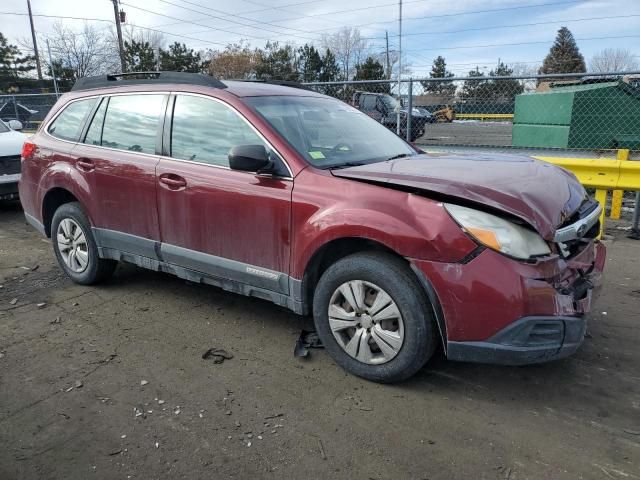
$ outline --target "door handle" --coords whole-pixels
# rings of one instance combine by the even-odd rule
[[[186,180],[182,177],[175,174],[162,174],[159,178],[159,182],[164,186],[172,190],[179,190],[184,189],[187,185]]]
[[[93,161],[89,159],[85,158],[80,158],[76,160],[76,167],[80,170],[85,172],[89,172],[95,169],[95,165]]]

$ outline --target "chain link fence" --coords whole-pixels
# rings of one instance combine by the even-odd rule
[[[616,158],[617,149],[629,149],[632,159],[640,159],[640,72],[573,74],[499,77],[476,76],[447,78],[403,79],[399,85],[397,81],[366,81],[307,83],[306,88],[338,98],[357,108],[414,143],[425,147],[456,150],[474,148],[512,150],[526,154]],[[624,192],[622,215],[631,219],[636,203],[636,192]]]
[[[410,141],[425,147],[444,149],[489,149],[512,150],[527,154],[616,158],[616,149],[630,149],[632,160],[640,160],[640,72],[615,72],[598,74],[567,74],[499,77],[477,76],[444,78],[404,79],[400,82],[388,80],[305,83],[306,88],[337,98],[359,109]],[[35,130],[58,99],[55,94],[0,95],[0,120],[19,119],[27,132]],[[636,197],[634,192],[625,192],[622,210],[624,217],[631,217],[634,210]]]
[[[55,94],[13,94],[11,95],[0,95],[0,119],[4,121],[15,120],[19,120],[23,125],[25,131],[35,131],[39,125],[56,102],[59,96]]]

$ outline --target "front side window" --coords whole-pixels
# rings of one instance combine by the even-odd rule
[[[333,168],[347,165],[373,163],[400,157],[415,155],[416,151],[402,139],[364,113],[338,100],[326,97],[282,96],[247,97],[244,101],[250,105],[261,115],[310,163],[320,168]]]
[[[90,99],[80,100],[70,103],[56,118],[48,129],[49,134],[61,139],[72,141],[78,141],[85,118],[93,107],[97,99],[91,97]]]
[[[228,155],[232,147],[242,145],[264,145],[269,151],[269,147],[237,113],[227,106],[217,101],[201,97],[186,95],[177,95],[174,106],[171,139],[171,157],[186,160],[221,166],[229,166]]]
[[[363,108],[367,110],[375,110],[376,104],[376,98],[378,97],[371,95],[363,95],[364,99],[363,104]]]
[[[138,95],[120,95],[109,98],[102,133],[101,146],[135,152],[154,154],[156,149],[156,140],[161,118],[164,95],[158,94],[142,94]],[[91,138],[95,138],[93,132]]]

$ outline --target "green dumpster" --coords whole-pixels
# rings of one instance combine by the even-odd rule
[[[512,145],[522,147],[608,149],[617,148],[640,149],[640,90],[624,82],[613,81],[601,83],[583,84],[568,84],[553,86],[549,91],[520,94],[516,96],[512,135]]]

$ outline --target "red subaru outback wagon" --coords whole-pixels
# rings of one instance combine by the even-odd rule
[[[604,248],[597,240],[601,209],[569,171],[527,157],[487,154],[427,154],[409,144],[361,112],[336,99],[301,88],[254,82],[221,81],[201,75],[160,72],[142,75],[114,75],[81,79],[54,107],[36,134],[23,146],[20,194],[27,221],[51,240],[61,268],[77,283],[94,284],[111,276],[119,260],[271,301],[303,315],[312,314],[321,340],[334,360],[351,373],[380,382],[402,381],[420,369],[440,345],[448,359],[518,365],[560,358],[575,352],[583,340],[593,287],[599,282],[604,263]]]

